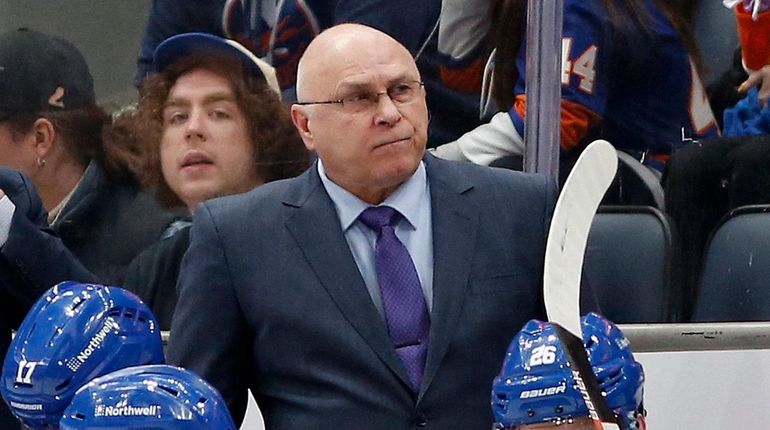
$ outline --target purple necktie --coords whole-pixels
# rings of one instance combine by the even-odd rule
[[[417,391],[420,386],[427,354],[430,320],[425,300],[416,269],[407,249],[395,234],[395,227],[401,214],[389,206],[380,206],[367,208],[359,215],[359,219],[377,234],[374,254],[378,281],[382,298],[388,330],[396,351],[403,363],[413,387]]]

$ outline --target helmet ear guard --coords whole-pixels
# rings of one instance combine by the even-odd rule
[[[78,390],[61,420],[60,430],[81,430],[95,428],[102,430],[182,430],[237,430],[224,401],[218,391],[195,374],[182,368],[165,365],[149,365],[122,369],[96,379]]]
[[[499,375],[493,381],[491,404],[497,427],[508,428],[523,425],[550,422],[565,422],[588,415],[588,410],[572,376],[568,355],[560,341],[552,324],[531,319],[511,341]],[[644,419],[642,404],[644,375],[641,365],[634,360],[628,341],[616,325],[595,313],[589,313],[582,318],[583,340],[590,363],[609,406],[617,414],[631,424],[638,418]]]
[[[159,325],[151,311],[137,296],[121,288],[73,282],[63,282],[49,289],[34,305],[25,318],[11,344],[3,365],[0,393],[16,417],[33,430],[57,427],[62,414],[77,390],[92,379],[118,369],[137,365],[164,362]]]

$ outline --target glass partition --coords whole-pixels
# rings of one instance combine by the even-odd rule
[[[136,99],[136,91],[132,83],[136,59],[149,8],[149,1],[102,0],[42,0],[34,2],[0,2],[0,31],[26,26],[63,36],[81,48],[90,64],[95,78],[97,95],[101,103],[109,108],[117,108]],[[593,3],[601,7],[619,2],[604,0],[572,2],[556,0],[529,2],[529,32],[525,38],[534,57],[526,59],[532,68],[527,74],[527,93],[530,102],[527,107],[526,134],[528,160],[524,169],[554,174],[554,161],[560,121],[558,92],[566,70],[577,79],[589,79],[594,59],[591,49],[581,51],[583,61],[565,62],[560,55],[567,45],[576,50],[576,40],[569,34],[561,35],[560,20],[575,20],[572,11],[560,17],[559,11],[569,5],[587,8]],[[713,184],[701,190],[702,195],[695,200],[687,189],[678,193],[691,196],[691,201],[676,199],[665,184],[666,174],[661,167],[656,174],[663,174],[666,202],[663,212],[672,218],[672,226],[679,239],[674,245],[677,255],[673,264],[682,270],[673,275],[672,288],[681,293],[679,321],[687,321],[698,292],[703,254],[709,238],[720,220],[732,207],[728,201],[732,177],[724,170],[708,178]],[[700,49],[700,61],[693,55],[698,76],[681,72],[682,78],[700,80],[705,87],[719,83],[726,71],[741,67],[733,61],[738,38],[734,13],[717,0],[662,2],[679,7],[685,29],[691,15],[694,40]],[[657,52],[642,44],[629,44],[616,47],[612,61],[606,68],[606,73],[616,73],[637,60],[640,67],[656,66],[667,72],[660,76],[680,73],[662,54],[639,58],[643,52]],[[641,127],[648,113],[658,111],[659,116],[667,116],[666,106],[655,106],[646,97],[632,96],[616,107],[633,114],[629,122],[636,127],[636,136],[644,136],[650,128]],[[664,83],[651,76],[624,76],[618,81],[630,84],[626,91],[631,95],[645,84],[658,92]],[[672,145],[678,148],[695,145],[705,146],[712,141],[679,131]],[[754,190],[761,197],[762,178],[768,174],[761,170],[745,170],[743,184],[758,183]],[[733,155],[726,153],[712,160],[702,161],[702,170],[723,164]],[[660,154],[643,151],[629,151],[642,163]],[[693,103],[705,101],[706,93],[687,93]],[[662,23],[655,15],[646,17],[654,30]],[[619,17],[617,22],[636,23],[639,17]],[[746,264],[770,266],[770,262],[747,260]],[[601,85],[602,75],[596,74],[593,85]],[[770,192],[766,199],[754,203],[770,203]],[[726,88],[734,90],[736,84],[728,82]],[[591,111],[579,111],[583,116],[590,117]],[[688,184],[699,183],[696,175]],[[425,44],[424,49],[434,49],[433,45]],[[584,93],[593,89],[583,86]],[[721,115],[714,109],[716,120]]]

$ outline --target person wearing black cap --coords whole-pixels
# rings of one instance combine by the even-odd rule
[[[143,193],[126,166],[120,163],[102,137],[110,125],[110,117],[96,104],[92,77],[81,53],[67,41],[31,30],[22,29],[0,34],[0,164],[21,171],[31,178],[48,213],[48,222],[63,242],[87,268],[105,284],[120,284],[130,261],[144,248],[158,239],[171,220],[171,216],[161,209],[149,193]],[[9,212],[0,213],[0,219],[10,219]],[[9,239],[3,247],[17,246]],[[14,226],[10,225],[10,234],[14,234]],[[26,246],[22,240],[18,246]]]
[[[282,104],[276,73],[273,68],[236,42],[206,33],[186,33],[171,37],[159,45],[154,54],[153,72],[144,82],[134,119],[133,132],[125,134],[130,138],[123,146],[139,145],[144,184],[156,192],[156,197],[165,206],[185,206],[192,215],[198,204],[210,198],[245,192],[263,183],[294,176],[305,170],[309,163],[309,155],[290,119],[287,107]],[[139,295],[155,313],[162,329],[169,330],[177,299],[175,287],[181,261],[189,243],[188,223],[172,235],[158,242],[140,254],[130,266],[123,286]]]
[[[143,193],[127,168],[117,163],[102,138],[102,132],[109,128],[111,118],[96,104],[92,77],[81,53],[67,41],[26,28],[0,34],[0,165],[11,169],[0,169],[0,328],[0,353],[5,351],[11,328],[17,327],[26,311],[42,292],[55,283],[68,279],[116,284],[121,284],[127,265],[143,249],[158,240],[172,219],[149,194]]]

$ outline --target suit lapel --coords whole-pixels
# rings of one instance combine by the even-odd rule
[[[431,317],[430,343],[420,396],[423,395],[436,373],[445,354],[463,307],[473,253],[475,247],[478,210],[463,194],[473,188],[471,183],[450,166],[435,166],[444,163],[427,155],[425,159],[430,188],[433,231],[434,273],[433,288],[434,301]]]
[[[288,196],[283,204],[296,208],[296,213],[286,221],[286,226],[318,278],[344,316],[370,347],[380,358],[405,384],[409,385],[409,381],[401,363],[394,349],[385,324],[372,302],[340,227],[340,223],[333,205],[318,176],[316,166],[314,165],[301,177],[295,194]]]

